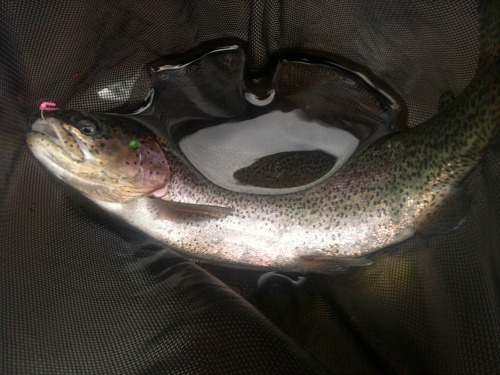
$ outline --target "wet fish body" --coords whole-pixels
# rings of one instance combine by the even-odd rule
[[[207,260],[251,266],[296,270],[307,268],[324,268],[327,260],[349,261],[408,238],[418,231],[425,231],[435,223],[440,223],[440,213],[457,193],[457,185],[478,162],[491,139],[498,134],[500,110],[500,71],[496,68],[482,72],[454,103],[429,121],[410,131],[380,139],[329,179],[303,191],[281,195],[258,195],[235,193],[218,187],[194,172],[173,145],[158,140],[155,134],[145,128],[140,119],[131,117],[69,111],[62,111],[36,121],[27,137],[28,144],[35,156],[57,176],[92,199],[103,208],[173,248]],[[202,214],[196,207],[221,207],[221,215]],[[95,129],[94,134],[86,134],[81,124],[91,124]],[[139,144],[135,150],[130,147],[131,139]],[[168,202],[178,202],[185,210]],[[150,199],[151,195],[163,198]]]
[[[500,117],[500,7],[497,1],[481,2],[482,18],[479,65],[475,78],[463,92],[431,119],[413,129],[381,138],[343,166],[336,174],[306,189],[283,195],[257,195],[237,193],[218,187],[196,172],[172,144],[159,138],[147,128],[145,118],[70,111],[61,111],[35,121],[27,137],[27,143],[35,157],[57,177],[84,194],[108,211],[175,249],[202,259],[239,265],[301,271],[307,269],[319,271],[330,270],[332,264],[366,265],[365,255],[411,237],[415,232],[442,232],[453,229],[462,222],[465,214],[456,203],[461,202],[459,184],[479,161],[490,143],[499,139]]]

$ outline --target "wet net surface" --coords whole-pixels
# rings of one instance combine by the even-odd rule
[[[66,107],[97,111],[129,111],[140,106],[152,83],[142,68],[166,55],[169,62],[185,62],[221,46],[237,44],[246,52],[246,66],[231,65],[235,60],[225,61],[227,66],[242,70],[252,91],[266,90],[268,75],[280,55],[316,55],[363,73],[401,99],[406,108],[407,125],[413,127],[435,114],[443,92],[459,93],[474,76],[479,52],[479,15],[475,1],[400,2],[396,5],[358,1],[256,2],[88,2],[76,5],[66,2],[0,2],[0,156],[0,257],[1,373],[151,373],[433,373],[492,374],[500,372],[499,276],[500,272],[500,153],[493,147],[463,183],[474,200],[463,226],[455,232],[429,237],[418,236],[374,256],[374,265],[339,275],[308,275],[306,283],[298,288],[284,279],[272,278],[257,289],[258,272],[190,263],[107,215],[51,177],[30,154],[24,141],[28,120],[43,100],[55,101]],[[206,79],[206,96],[227,112],[239,110],[230,99],[230,87],[220,87],[196,68],[185,73],[194,81]],[[159,103],[158,110],[167,116],[172,110],[167,99]],[[305,86],[313,77],[296,76],[298,86]],[[189,115],[196,113],[187,103],[183,110]]]

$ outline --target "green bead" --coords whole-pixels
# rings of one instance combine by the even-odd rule
[[[137,149],[139,146],[139,144],[137,140],[131,140],[129,143],[129,148],[132,149]]]

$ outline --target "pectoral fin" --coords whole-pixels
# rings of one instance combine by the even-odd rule
[[[234,208],[213,205],[197,204],[164,200],[152,198],[156,207],[161,215],[169,219],[176,219],[180,220],[185,219],[192,219],[198,217],[200,220],[208,217],[215,218],[221,218],[230,215],[234,212]]]
[[[309,271],[331,273],[343,271],[350,267],[366,267],[374,263],[369,259],[361,257],[336,256],[320,255],[307,255],[300,257],[300,262],[305,269]]]

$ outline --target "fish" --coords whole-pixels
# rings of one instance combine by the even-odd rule
[[[337,161],[337,157],[320,150],[314,150],[310,151],[295,151],[281,152],[265,156],[258,159],[251,164],[234,172],[233,177],[241,184],[259,187],[279,189],[302,186],[312,183],[325,175],[331,170]]]
[[[329,269],[328,264],[366,265],[362,256],[409,238],[416,232],[446,231],[459,224],[463,216],[454,221],[455,196],[459,194],[458,184],[479,161],[490,141],[498,132],[500,113],[500,70],[496,68],[482,72],[454,103],[429,121],[407,132],[382,138],[327,180],[303,191],[280,195],[260,195],[237,193],[218,187],[193,170],[172,142],[161,138],[135,117],[67,110],[58,111],[36,120],[27,136],[27,144],[37,159],[59,178],[94,201],[103,208],[172,248],[209,261],[287,270]]]
[[[242,267],[300,272],[332,272],[351,267],[367,266],[372,263],[368,256],[374,252],[405,240],[417,233],[443,233],[457,228],[464,221],[468,200],[461,188],[461,182],[479,162],[491,143],[498,141],[500,122],[500,78],[499,49],[484,40],[498,41],[498,23],[487,21],[481,32],[481,54],[476,76],[463,91],[432,118],[409,130],[380,138],[347,163],[335,174],[315,185],[297,192],[277,195],[262,195],[238,193],[224,189],[210,182],[193,167],[172,141],[154,131],[157,127],[146,117],[67,110],[56,111],[38,118],[33,122],[26,136],[26,142],[33,155],[55,176],[90,199],[106,211],[190,258]]]

